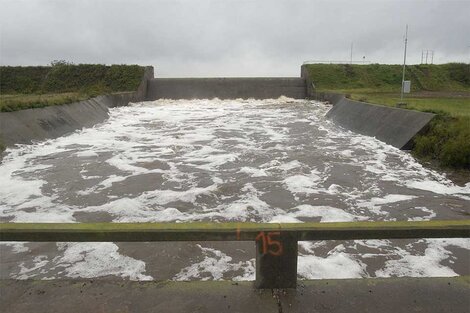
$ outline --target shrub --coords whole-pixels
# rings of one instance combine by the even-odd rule
[[[413,154],[418,157],[427,160],[435,160],[444,166],[456,168],[463,168],[470,169],[470,118],[466,117],[451,117],[440,112],[430,123],[428,127],[419,135],[415,138],[414,143]]]
[[[91,91],[102,93],[130,91],[136,90],[142,78],[144,71],[143,67],[136,65],[113,65],[109,66],[97,64],[80,64],[76,65],[68,63],[64,61],[52,61],[53,66],[21,67],[4,66],[0,67],[0,94],[35,94],[54,93],[77,92],[85,93]]]

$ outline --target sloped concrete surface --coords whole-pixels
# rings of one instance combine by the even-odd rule
[[[382,106],[365,103],[344,98],[334,98],[339,101],[334,104],[333,108],[327,113],[327,117],[336,123],[352,131],[365,135],[374,137],[384,142],[400,149],[408,149],[410,142],[415,135],[425,127],[434,116],[434,114],[403,109]]]
[[[279,290],[255,290],[252,282],[235,282],[227,281],[205,282],[138,282],[107,280],[71,280],[25,281],[5,280],[0,281],[0,312],[49,312],[142,312],[254,312],[258,313],[271,312],[375,312],[385,313],[390,312],[470,312],[470,277],[457,277],[455,278],[398,278],[300,281],[297,289]]]
[[[28,144],[34,141],[38,141],[52,138],[56,138],[79,129],[86,127],[90,127],[98,123],[102,122],[108,118],[108,108],[113,107],[126,105],[130,102],[143,101],[147,92],[147,81],[154,77],[153,67],[146,67],[145,71],[138,89],[134,92],[125,92],[99,96],[88,100],[76,102],[68,104],[16,111],[12,112],[0,112],[0,142],[7,146],[11,146],[15,144]]]
[[[35,140],[42,140],[50,138],[55,138],[83,127],[89,127],[94,125],[107,119],[108,115],[107,97],[103,96],[84,101],[68,104],[43,108],[29,109],[12,112],[5,112],[0,114],[0,133],[4,143],[9,146],[18,143],[25,144],[30,143]]]

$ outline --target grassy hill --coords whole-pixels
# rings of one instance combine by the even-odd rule
[[[427,161],[436,162],[441,166],[462,169],[470,169],[470,65],[461,63],[451,63],[438,65],[413,65],[407,66],[405,80],[411,80],[412,92],[406,95],[402,107],[415,110],[435,113],[437,116],[422,133],[416,137],[412,153],[423,160]],[[308,74],[313,81],[317,91],[340,92],[355,100],[391,106],[396,106],[400,100],[402,65],[386,65],[380,64],[362,65],[340,64],[312,64],[306,66]]]
[[[316,88],[320,91],[339,90],[350,90],[368,92],[385,92],[400,91],[402,75],[402,65],[388,65],[378,64],[362,65],[340,64],[312,64],[307,66],[308,73],[315,83]],[[470,91],[470,68],[468,64],[460,63],[448,63],[450,64],[432,65],[407,65],[405,79],[412,81],[412,91]]]
[[[0,67],[0,111],[4,112],[53,105],[58,105],[91,98],[98,95],[116,92],[135,91],[139,85],[144,73],[144,67],[136,65],[113,65],[109,66],[97,64],[69,64],[65,62],[57,62],[50,66],[32,66],[20,67],[4,66]]]

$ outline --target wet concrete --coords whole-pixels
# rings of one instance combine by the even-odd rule
[[[394,312],[467,312],[470,307],[470,277],[458,278],[420,278],[335,280],[301,281],[297,290],[256,290],[250,282],[145,282],[78,280],[24,281],[0,280],[0,311],[12,313],[35,312],[70,312],[137,312],[141,313],[152,312],[242,312],[246,313],[283,312],[379,312],[383,313]]]

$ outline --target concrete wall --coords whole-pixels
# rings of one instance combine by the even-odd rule
[[[434,114],[404,109],[382,106],[356,101],[346,98],[344,94],[325,92],[317,92],[314,87],[315,83],[309,76],[305,65],[301,66],[301,77],[306,80],[308,98],[320,101],[324,101],[334,104],[333,108],[325,115],[331,120],[345,128],[360,134],[374,137],[386,143],[401,149],[407,150],[412,148],[412,140],[430,121],[435,116]]]
[[[56,138],[84,127],[90,127],[107,119],[108,117],[108,108],[113,107],[126,105],[130,102],[144,101],[147,91],[147,81],[153,77],[153,67],[146,67],[141,83],[135,92],[126,92],[100,96],[88,100],[62,105],[44,107],[44,108],[29,109],[11,112],[0,112],[0,141],[7,146],[11,146],[18,143],[31,143],[32,141]]]
[[[434,114],[408,110],[386,107],[352,100],[344,98],[336,103],[330,111],[326,115],[329,119],[346,128],[360,134],[374,137],[397,148],[407,150],[412,148],[411,145],[413,137],[421,131],[429,122],[434,116]]]
[[[163,98],[174,99],[202,99],[206,98],[210,99],[216,97],[220,99],[253,98],[257,99],[276,98],[283,96],[300,99],[306,98],[306,91],[305,80],[301,78],[157,78],[149,81],[148,86],[147,100],[154,100]]]
[[[345,128],[360,134],[374,137],[397,148],[406,150],[411,149],[412,140],[429,122],[434,116],[434,114],[403,109],[382,106],[365,103],[344,98],[333,97],[336,102],[333,107],[326,115],[331,120]]]

